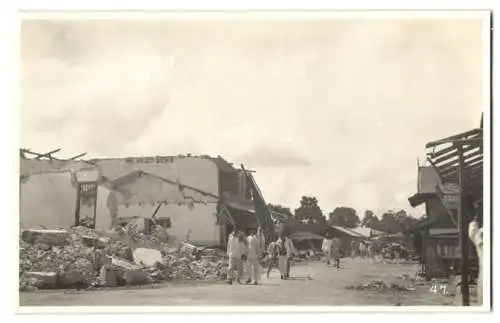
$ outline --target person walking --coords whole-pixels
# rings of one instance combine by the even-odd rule
[[[366,251],[366,247],[364,241],[360,241],[359,246],[359,254],[361,258],[365,258]]]
[[[241,284],[241,279],[243,275],[243,262],[246,257],[246,246],[243,234],[235,229],[228,237],[227,251],[227,255],[229,259],[228,269],[227,276],[227,283],[232,285],[234,278],[234,272],[237,271],[236,281]]]
[[[288,279],[290,276],[290,269],[292,257],[298,254],[291,240],[287,235],[282,233],[280,237],[277,242],[278,246],[279,253],[278,260],[279,265],[281,274],[281,279]]]
[[[262,253],[261,247],[261,243],[260,239],[256,234],[255,230],[251,229],[247,238],[247,266],[249,277],[246,284],[254,283],[252,284],[257,285],[260,281],[260,269],[259,258]]]
[[[373,256],[373,247],[371,242],[368,242],[367,245],[366,251],[367,255],[367,258],[372,258]]]
[[[340,239],[338,237],[334,237],[332,240],[332,246],[331,248],[332,252],[332,256],[334,260],[335,264],[336,269],[340,269],[340,260],[342,247],[342,243]]]
[[[278,252],[278,262],[281,278],[282,279],[286,279],[288,263],[287,265],[287,252],[285,244],[285,238],[283,235],[276,241]]]
[[[280,269],[278,261],[279,253],[279,246],[277,242],[271,242],[268,247],[267,254],[268,261],[267,262],[267,278],[269,278],[271,270],[274,268],[276,268]]]
[[[356,257],[356,253],[357,249],[356,241],[352,240],[354,241],[351,241],[350,246],[351,244],[351,258],[355,258]]]
[[[331,238],[327,235],[326,234],[323,240],[322,247],[321,249],[326,259],[326,263],[327,267],[329,265],[331,260],[332,260],[332,245],[333,243]]]

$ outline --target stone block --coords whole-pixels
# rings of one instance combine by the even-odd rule
[[[36,287],[42,289],[53,289],[57,287],[58,280],[58,276],[57,273],[53,272],[25,272],[24,274],[26,278],[33,280]]]
[[[139,265],[142,265],[147,267],[151,267],[155,265],[157,263],[161,263],[162,261],[162,256],[160,251],[155,249],[143,248],[138,248],[133,251],[133,258],[135,263]]]
[[[65,230],[57,230],[35,229],[26,229],[28,230],[23,230],[21,236],[22,240],[31,244],[41,242],[45,243],[51,246],[58,246],[66,244],[70,236],[69,232]]]

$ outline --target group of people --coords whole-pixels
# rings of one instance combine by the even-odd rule
[[[241,231],[235,229],[228,237],[227,250],[227,255],[229,260],[227,278],[227,283],[232,284],[235,279],[240,285],[244,276],[249,277],[244,283],[258,285],[261,280],[261,263],[267,263],[267,277],[269,277],[270,273],[273,268],[278,268],[281,275],[281,279],[288,279],[290,274],[290,259],[297,254],[296,250],[290,238],[283,234],[275,241],[270,243],[266,251],[266,242],[263,234],[261,228],[249,229],[246,235]]]
[[[331,237],[330,235],[326,235],[323,240],[322,245],[322,251],[325,255],[327,267],[332,260],[334,262],[334,266],[338,269],[340,268],[340,261],[342,250],[342,244],[341,240],[337,237]]]
[[[351,244],[351,257],[353,258],[358,256],[364,258],[372,258],[373,254],[373,247],[371,243],[363,241],[352,241]]]

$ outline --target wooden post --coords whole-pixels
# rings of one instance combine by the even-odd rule
[[[469,262],[468,223],[466,215],[465,197],[463,189],[464,187],[464,178],[463,174],[464,168],[464,164],[463,151],[461,146],[457,145],[459,156],[458,179],[460,190],[460,197],[458,205],[459,238],[461,257],[461,282],[462,304],[464,306],[470,306],[469,287]]]
[[[75,226],[78,226],[80,221],[80,211],[81,205],[80,207],[81,197],[81,184],[79,183],[78,182],[76,186],[77,190],[77,197],[75,213]]]
[[[97,228],[96,221],[97,212],[98,194],[98,185],[99,184],[95,183],[95,187],[94,202],[93,219],[93,228],[95,229]]]

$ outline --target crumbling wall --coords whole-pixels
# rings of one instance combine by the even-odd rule
[[[20,223],[22,229],[37,228],[67,228],[75,224],[75,210],[77,198],[77,190],[72,184],[70,172],[61,172],[59,173],[50,173],[30,175],[27,179],[21,182],[20,199]]]
[[[189,242],[196,245],[207,245],[212,246],[220,244],[220,226],[216,224],[216,204],[195,204],[192,209],[186,205],[168,204],[161,206],[156,216],[158,218],[168,217],[171,221],[171,227],[167,230],[170,236],[174,236],[181,241],[185,241],[189,239]],[[134,204],[127,207],[123,205],[119,205],[118,217],[129,218],[137,217],[133,221],[141,231],[144,227],[144,218],[150,218],[158,205],[142,205]]]
[[[93,163],[100,168],[102,176],[106,176],[109,180],[113,180],[131,173],[138,171],[143,171],[147,173],[181,183],[181,184],[193,187],[219,197],[219,172],[215,163],[208,159],[193,157],[181,157],[159,158],[151,157],[149,158],[105,159],[94,160]]]
[[[135,178],[112,190],[103,186],[99,187],[98,192],[96,228],[108,230],[111,226],[111,213],[108,207],[108,197],[111,193],[117,196],[118,204],[117,217],[126,219],[136,225],[138,230],[142,230],[145,223],[144,219],[152,217],[159,203],[162,204],[157,213],[155,218],[170,218],[172,227],[168,229],[169,234],[182,241],[188,240],[198,245],[220,245],[220,226],[216,224],[217,198],[201,194],[188,188],[184,188],[181,193],[178,186],[146,174]]]

